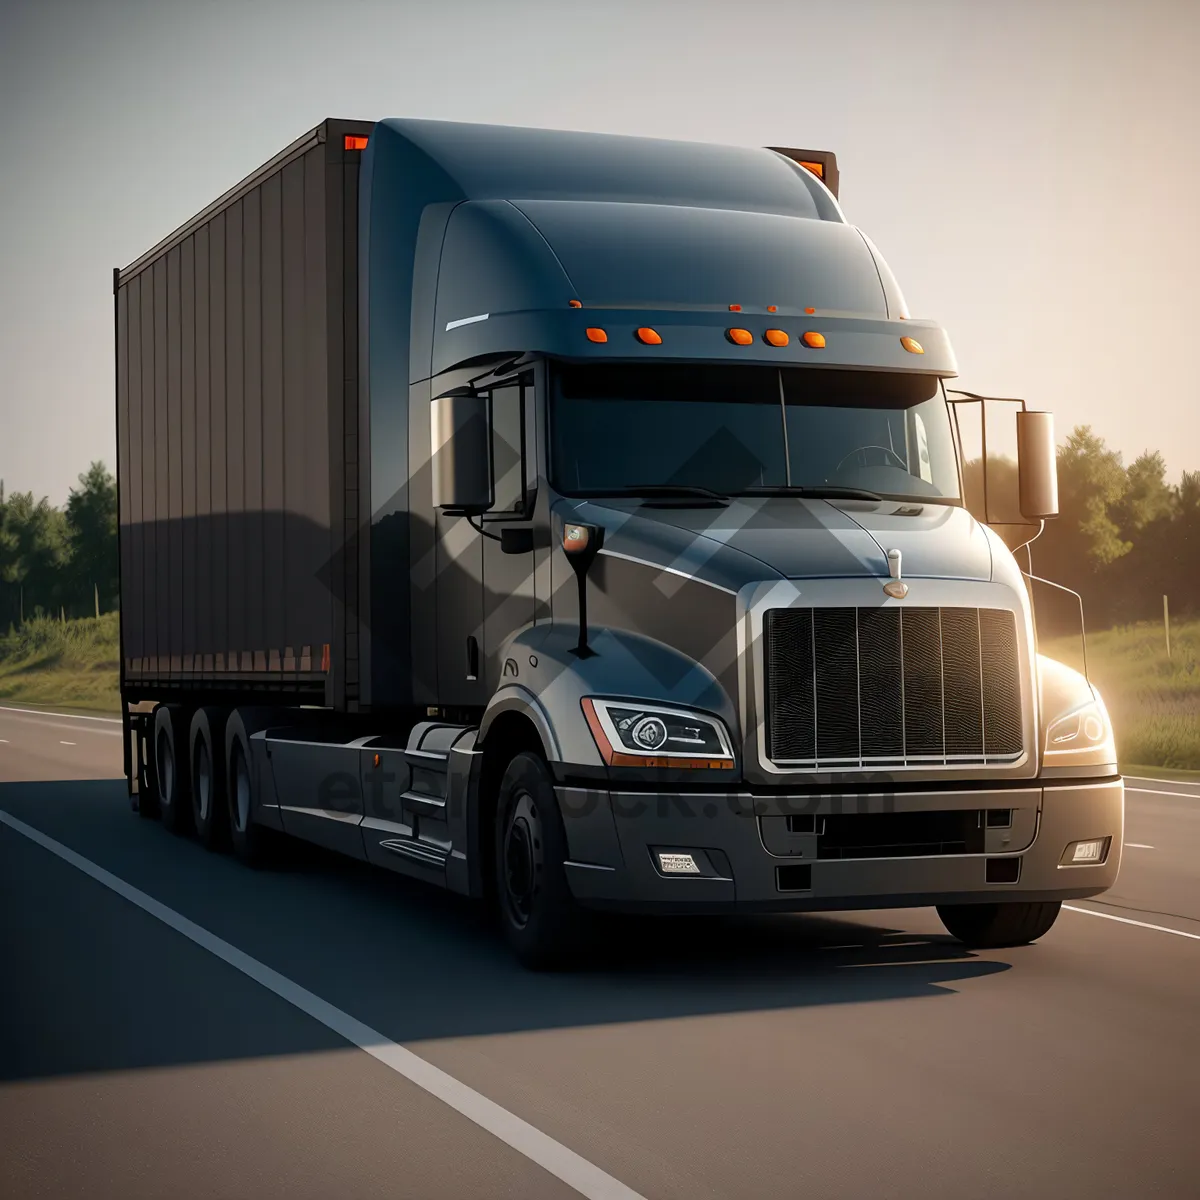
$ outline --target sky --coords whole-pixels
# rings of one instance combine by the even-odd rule
[[[949,330],[965,390],[1026,398],[1032,408],[1053,410],[1060,437],[1087,423],[1129,462],[1145,449],[1163,452],[1171,481],[1200,466],[1200,385],[1197,381],[1194,285],[1200,276],[1200,2],[1196,0],[906,0],[781,1],[471,0],[324,0],[0,0],[0,476],[9,492],[31,490],[59,505],[94,458],[114,464],[111,275],[324,117],[406,116],[650,135],[687,140],[830,149],[838,154],[843,209],[887,257],[915,316],[935,318]]]

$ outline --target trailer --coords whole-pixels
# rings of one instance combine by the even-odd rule
[[[554,962],[574,944],[580,911],[743,912],[936,905],[950,931],[974,946],[1030,941],[1050,928],[1062,902],[1110,888],[1120,864],[1123,789],[1104,703],[1087,678],[1038,654],[1030,580],[1014,557],[1057,511],[1050,415],[946,388],[958,371],[946,331],[911,315],[882,254],[842,213],[835,154],[431,121],[327,119],[114,276],[123,711],[126,775],[137,812],[253,863],[274,833],[295,836],[471,896],[493,898],[512,948],[529,966]],[[981,497],[969,494],[963,431],[975,419],[985,434]],[[989,472],[1003,437],[1019,447],[1019,472]]]

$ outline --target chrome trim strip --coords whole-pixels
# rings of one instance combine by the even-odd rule
[[[608,549],[600,549],[599,554],[620,559],[683,578],[689,581],[704,585],[734,596],[738,594],[736,590],[698,577],[692,572],[682,570],[640,558],[629,554]]]
[[[570,867],[600,871],[615,872],[616,868],[612,866],[569,860],[563,862],[564,867]]]
[[[446,331],[450,331],[456,328],[488,320],[490,315],[489,313],[481,314],[448,322],[445,328]]]

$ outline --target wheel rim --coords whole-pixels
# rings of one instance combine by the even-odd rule
[[[175,773],[175,768],[171,743],[165,731],[159,733],[156,755],[157,770],[160,798],[169,806],[173,798],[173,788]]]
[[[211,760],[206,746],[202,740],[197,747],[196,766],[196,797],[199,816],[202,822],[207,822],[210,813],[212,798],[212,783]]]
[[[542,869],[542,846],[541,829],[536,805],[528,793],[520,793],[513,806],[506,830],[503,849],[503,868],[506,900],[510,918],[516,925],[523,927],[530,919],[540,891],[540,877]]]
[[[248,825],[250,809],[251,791],[247,765],[244,756],[238,748],[235,752],[235,776],[234,780],[236,817],[237,828],[238,832],[244,832]]]

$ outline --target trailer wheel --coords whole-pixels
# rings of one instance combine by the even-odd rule
[[[221,849],[226,841],[228,812],[225,799],[224,740],[225,712],[217,707],[206,707],[197,710],[192,720],[189,740],[191,776],[191,802],[193,822],[199,841],[209,850]]]
[[[506,939],[519,960],[532,970],[558,966],[577,944],[582,915],[567,884],[564,865],[567,854],[566,837],[549,770],[540,757],[527,751],[516,755],[505,772],[499,788],[494,851],[497,910]]]
[[[190,809],[188,794],[189,769],[188,765],[186,725],[183,712],[177,705],[159,705],[154,714],[153,757],[155,784],[160,819],[165,828],[178,835],[189,833]]]
[[[1053,926],[1061,908],[1061,902],[1012,902],[937,906],[939,917],[950,934],[968,947],[982,949],[1001,948],[1027,944],[1043,936]]]
[[[225,740],[227,749],[224,794],[231,845],[236,858],[250,865],[258,865],[266,859],[268,831],[254,821],[255,797],[255,784],[248,737],[242,715],[235,710],[229,717]]]

